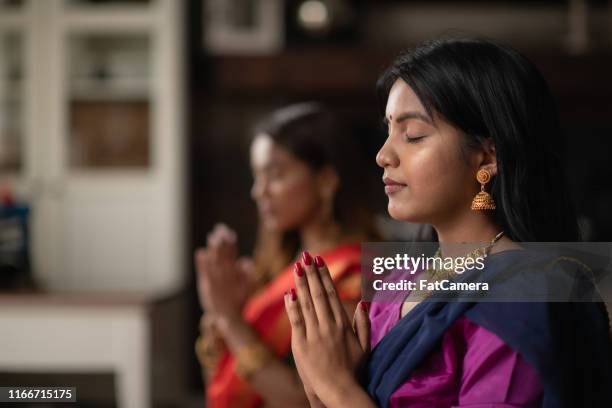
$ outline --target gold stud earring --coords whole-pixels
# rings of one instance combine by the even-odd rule
[[[496,204],[492,197],[489,193],[485,191],[485,185],[489,182],[491,178],[491,173],[485,169],[481,169],[477,172],[476,177],[477,181],[481,184],[481,190],[474,198],[471,205],[471,210],[492,210],[496,209]]]

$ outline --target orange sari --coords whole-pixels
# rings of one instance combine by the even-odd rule
[[[285,270],[261,290],[248,300],[243,310],[243,317],[258,334],[261,341],[281,359],[286,359],[291,351],[290,325],[284,309],[284,293],[294,286],[293,265],[289,265]],[[247,408],[261,406],[262,400],[253,387],[236,374],[234,356],[226,350],[220,361],[207,389],[207,408]],[[320,254],[325,261],[336,286],[341,300],[359,301],[361,280],[360,269],[360,259],[361,251],[359,242],[339,246]]]

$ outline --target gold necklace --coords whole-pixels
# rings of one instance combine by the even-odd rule
[[[491,240],[489,244],[484,247],[476,248],[465,255],[464,258],[469,258],[474,259],[487,256],[492,248],[499,239],[504,235],[504,231],[502,230]],[[433,280],[447,279],[457,274],[453,268],[445,268],[443,267],[439,269],[434,267],[426,270],[428,277]],[[440,265],[444,264],[440,246],[432,257],[435,259],[440,259]]]
[[[424,272],[427,276],[427,281],[430,282],[438,281],[443,279],[447,279],[458,274],[452,268],[446,269],[447,268],[440,269],[430,268]],[[491,249],[500,238],[504,235],[504,231],[501,231],[491,240],[489,244],[484,247],[478,248],[468,253],[465,257],[471,257],[473,258],[488,255]],[[430,296],[433,291],[426,289],[418,289],[418,284],[416,289],[411,290],[404,302],[418,302]],[[439,246],[433,257],[442,259],[441,250]],[[442,261],[440,265],[444,265]]]

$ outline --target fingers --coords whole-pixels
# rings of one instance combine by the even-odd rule
[[[199,248],[195,253],[196,279],[199,285],[200,285],[205,289],[210,287],[210,283],[217,276],[216,270],[218,269],[216,266],[213,253],[208,249]]]
[[[307,251],[304,251],[302,257],[305,271],[306,279],[308,282],[308,287],[319,325],[326,328],[335,325],[335,319],[328,298],[327,292],[321,280],[319,269],[314,262],[315,261]],[[321,264],[323,259],[319,257]]]
[[[349,319],[338,295],[330,273],[322,257],[316,255],[314,263],[318,270],[319,277],[325,292],[329,306],[333,315],[336,324],[345,324],[349,323]]]
[[[210,256],[206,249],[201,248],[195,251],[194,257],[196,272],[196,285],[200,304],[203,310],[211,310],[209,299],[210,299],[210,275],[209,271],[214,267],[210,263]]]
[[[309,283],[305,274],[305,269],[300,262],[296,262],[294,266],[294,278],[297,298],[297,302],[300,306],[301,312],[308,333],[315,333],[316,329],[318,326],[318,320],[312,298],[310,292]]]
[[[217,225],[229,242],[236,243],[237,241],[237,236],[234,230],[233,230],[228,226],[225,224],[221,223],[217,224]]]
[[[197,248],[195,252],[194,253],[194,263],[196,268],[196,272],[199,273],[202,267],[206,254],[206,250],[203,248]]]
[[[210,267],[210,255],[207,249],[203,248],[198,248],[194,254],[194,261],[196,269],[196,278],[200,281],[207,272]]]
[[[251,278],[252,278],[255,273],[255,265],[254,261],[250,258],[246,257],[241,257],[243,258],[238,259],[238,265],[241,271],[246,277]]]
[[[284,297],[285,307],[291,327],[292,331],[292,339],[305,339],[306,335],[306,327],[304,318],[301,311],[300,304],[297,300],[297,295],[295,289],[292,288],[290,292],[286,293]]]
[[[207,238],[209,245],[216,245],[222,242],[225,242],[233,244],[237,243],[237,237],[235,232],[226,225],[222,223],[219,223],[214,226],[213,230],[209,233]]]
[[[224,224],[216,224],[212,231],[207,236],[207,246],[204,250],[206,254],[205,259],[209,266],[202,269],[204,274],[209,275],[210,279],[221,281],[224,277],[233,280],[240,279],[235,276],[236,268],[236,261],[238,254],[236,233]]]
[[[207,236],[207,245],[214,253],[216,257],[224,259],[234,259],[237,255],[237,238],[236,233],[224,224],[216,224],[212,231]]]
[[[197,278],[202,281],[208,283],[213,279],[217,277],[221,272],[220,271],[217,254],[209,248],[204,249],[199,249],[196,253],[196,258]]]
[[[198,250],[199,263],[201,269],[199,271],[200,276],[205,275],[211,275],[215,274],[218,268],[214,266],[218,264],[219,256],[219,250],[220,238],[217,233],[216,235],[214,230],[207,235],[207,244],[206,248]]]
[[[359,340],[362,349],[366,352],[370,352],[370,321],[368,311],[369,306],[369,302],[361,301],[358,306],[353,319],[353,328]]]

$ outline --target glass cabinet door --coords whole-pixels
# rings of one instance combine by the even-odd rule
[[[24,65],[22,36],[18,32],[6,31],[0,31],[0,173],[17,173],[21,171],[22,166],[24,130],[23,113],[23,82]]]
[[[137,168],[148,168],[151,160],[151,103],[150,99],[151,57],[149,38],[146,34],[88,34],[72,34],[68,44],[68,109],[69,113],[68,152],[69,167],[73,169]]]
[[[42,287],[52,290],[147,290],[164,291],[180,286],[179,266],[182,252],[181,198],[182,172],[182,63],[183,0],[0,0],[0,191],[7,184],[32,207],[31,229],[33,270]],[[114,266],[109,274],[109,259]]]

